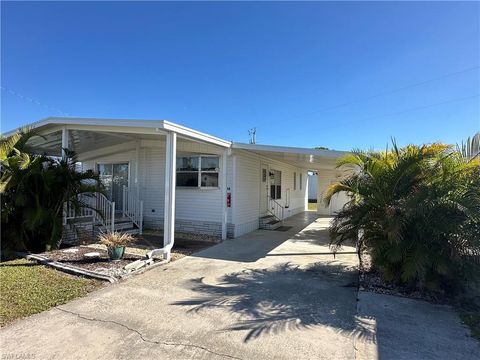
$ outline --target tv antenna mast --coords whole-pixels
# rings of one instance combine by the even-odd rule
[[[249,142],[251,144],[256,144],[256,128],[251,128],[253,129],[249,129],[248,132],[250,137]]]

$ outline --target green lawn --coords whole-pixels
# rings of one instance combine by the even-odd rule
[[[308,210],[312,211],[316,211],[317,209],[317,203],[313,202],[309,202],[308,205]]]
[[[3,326],[19,318],[25,317],[48,309],[55,306],[65,303],[75,298],[86,295],[89,292],[100,286],[100,282],[93,280],[72,276],[44,266],[28,260],[22,259],[0,263],[0,326]]]

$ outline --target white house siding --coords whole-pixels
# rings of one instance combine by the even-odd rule
[[[107,148],[106,154],[93,159],[82,161],[82,168],[84,171],[88,170],[92,170],[96,171],[96,164],[103,163],[114,163],[127,162],[130,164],[129,169],[129,181],[131,186],[134,179],[134,171],[135,167],[136,157],[134,146],[130,144],[126,144],[123,149],[118,150],[115,146],[115,153],[109,153]]]
[[[236,237],[259,228],[260,202],[261,164],[266,164],[271,169],[282,171],[282,197],[277,201],[285,207],[287,189],[290,189],[290,207],[285,210],[285,218],[306,210],[308,187],[308,176],[307,171],[284,163],[273,160],[245,151],[236,151],[227,158],[227,192],[231,192],[231,207],[227,209],[227,237]],[[138,156],[138,183],[140,187],[141,198],[144,202],[144,224],[146,228],[163,229],[164,203],[165,144],[163,140],[146,140],[140,142],[140,150]],[[221,236],[222,202],[227,200],[222,198],[221,183],[220,175],[220,189],[197,189],[177,188],[176,195],[176,229],[182,231]],[[135,186],[135,167],[137,156],[134,143],[126,143],[123,150],[117,146],[113,147],[110,154],[107,149],[98,152],[104,155],[83,162],[84,169],[94,169],[96,163],[105,162],[119,162],[128,161],[130,165],[130,186]],[[212,154],[223,155],[223,149],[215,146],[191,142],[182,141],[177,143],[177,154]],[[293,187],[293,178],[295,172],[297,177],[296,191]],[[302,174],[302,185],[300,191],[300,174]]]
[[[234,238],[259,228],[259,203],[260,181],[260,161],[258,157],[245,154],[234,155],[236,160],[235,177],[235,195],[231,202],[235,213],[233,221],[234,225]]]
[[[235,173],[234,169],[234,165],[236,161],[233,156],[228,156],[227,161],[227,194],[230,194],[231,200],[230,207],[227,207],[227,238],[234,238],[234,232],[233,215],[234,211],[233,204],[235,196],[234,187],[234,177]],[[224,198],[223,201],[227,201]]]
[[[278,201],[282,206],[286,206],[286,195],[288,188],[290,191],[290,207],[286,209],[284,215],[288,217],[306,210],[307,184],[307,171],[302,169],[245,151],[236,151],[234,155],[236,159],[234,199],[234,214],[233,218],[234,224],[234,236],[236,237],[259,228],[259,224],[260,210],[261,165],[265,163],[271,169],[282,171],[282,192],[281,197]],[[295,172],[297,179],[297,188],[293,191],[293,178]],[[300,191],[300,174],[302,174],[302,185]]]
[[[338,171],[333,170],[329,171],[323,170],[325,171],[318,171],[317,194],[317,214],[322,215],[334,215],[337,211],[341,209],[348,200],[346,194],[341,193],[333,197],[331,202],[329,206],[326,206],[324,196],[326,191],[329,185],[334,182],[339,180],[341,175]]]
[[[138,175],[141,197],[144,202],[144,225],[148,228],[163,229],[164,204],[165,160],[165,142],[161,140],[144,140],[140,144]],[[200,233],[221,237],[222,200],[221,189],[195,189],[177,188],[176,195],[176,230],[180,231]],[[115,153],[104,155],[95,159],[91,159],[83,162],[83,169],[95,169],[95,164],[103,162],[119,162],[128,161],[130,165],[130,186],[134,186],[135,166],[137,155],[135,149],[122,151],[115,147]],[[216,154],[221,156],[224,152],[219,147],[198,143],[179,140],[177,146],[177,154]],[[224,186],[221,182],[221,171],[220,169],[219,186]],[[126,144],[125,147],[131,146],[131,144]]]

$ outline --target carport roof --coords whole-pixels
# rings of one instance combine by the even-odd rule
[[[82,151],[82,141],[88,139],[92,140],[84,145],[90,150],[95,143],[101,143],[105,144],[114,141],[114,137],[121,138],[123,133],[135,137],[149,138],[159,134],[171,131],[178,133],[180,137],[217,145],[222,147],[243,150],[309,170],[333,169],[337,158],[347,153],[342,151],[280,146],[240,143],[227,141],[205,133],[165,120],[114,119],[92,118],[51,117],[26,125],[29,127],[37,129],[45,138],[44,144],[36,144],[52,153],[54,149],[60,149],[62,127],[71,130],[71,140],[75,145],[76,150]],[[2,134],[10,137],[16,130]]]
[[[309,170],[314,170],[333,169],[338,158],[348,153],[343,151],[316,149],[270,145],[252,144],[238,143],[234,142],[231,147],[234,149],[246,150],[253,153],[286,163]]]
[[[66,126],[70,130],[77,130],[118,133],[151,135],[161,133],[174,132],[184,137],[228,148],[231,146],[231,142],[216,137],[175,123],[165,120],[118,119],[91,118],[49,117],[25,126],[36,129],[42,134],[55,132]],[[12,135],[18,130],[16,129],[2,134],[7,137]]]

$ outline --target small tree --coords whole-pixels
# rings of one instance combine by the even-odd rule
[[[410,145],[400,149],[393,143],[393,149],[385,152],[355,151],[339,160],[338,166],[351,166],[356,170],[344,179],[328,188],[326,198],[327,204],[335,193],[346,191],[351,199],[335,217],[331,229],[331,246],[340,247],[345,241],[356,239],[360,253],[365,250],[370,253],[373,267],[387,280],[435,291],[455,291],[480,274],[480,171],[478,158],[467,159],[458,151],[449,146],[441,144],[418,146]]]
[[[90,196],[94,192],[101,191],[101,184],[97,175],[90,171],[82,173],[75,169],[76,158],[75,153],[64,149],[66,154],[64,159],[35,154],[28,149],[28,141],[36,135],[32,130],[22,130],[11,137],[0,139],[0,154],[1,168],[0,187],[1,195],[2,251],[28,251],[37,252],[56,247],[60,243],[63,227],[63,211],[65,203],[77,212],[90,205],[82,201],[80,195]]]

